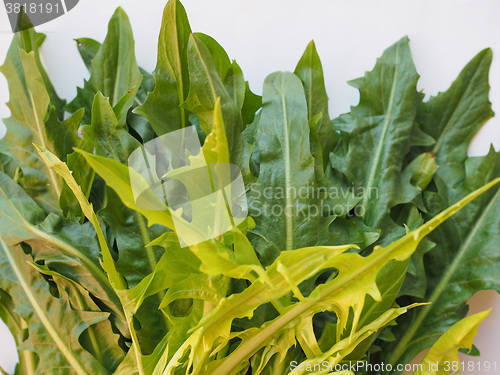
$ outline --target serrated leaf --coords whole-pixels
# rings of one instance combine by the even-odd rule
[[[362,198],[358,205],[365,224],[372,227],[385,229],[382,237],[391,229],[390,209],[398,204],[410,202],[420,191],[408,181],[402,181],[401,174],[404,164],[404,156],[409,152],[410,136],[414,122],[418,103],[421,97],[415,89],[418,78],[412,59],[407,38],[403,38],[388,48],[378,60],[373,70],[366,73],[364,77],[349,83],[360,91],[360,103],[351,109],[351,113],[334,120],[334,127],[344,133],[344,147],[338,147],[331,155],[332,167],[343,173],[354,187],[362,190]]]
[[[32,28],[27,28],[15,34],[19,36],[19,47],[28,53],[33,52],[34,54],[36,64],[44,85],[49,95],[51,104],[56,107],[59,119],[62,120],[64,116],[64,106],[66,101],[59,98],[46,72],[41,60],[39,50],[45,39],[46,35],[42,33],[38,33]],[[28,17],[23,13],[23,20],[30,22]],[[17,40],[15,36],[13,40]]]
[[[81,285],[92,293],[104,303],[113,313],[116,325],[126,334],[127,330],[123,323],[123,315],[117,295],[111,287],[106,275],[99,265],[99,251],[95,238],[95,232],[86,224],[81,226],[73,221],[67,221],[56,215],[49,215],[46,219],[42,209],[23,191],[21,187],[4,174],[0,172],[0,211],[2,215],[0,234],[10,247],[25,241],[31,247],[35,260],[44,260],[49,265]],[[80,246],[83,242],[85,246]]]
[[[82,332],[79,341],[84,349],[91,353],[93,357],[109,371],[112,373],[123,359],[125,354],[123,349],[118,345],[119,335],[114,332],[109,320],[104,320],[90,326]],[[42,274],[52,277],[57,286],[59,296],[69,303],[69,305],[73,310],[95,312],[100,311],[100,309],[90,295],[89,292],[70,279],[51,270],[45,265],[29,262],[33,267]]]
[[[83,127],[83,139],[93,146],[96,154],[112,158],[122,163],[126,163],[132,151],[139,147],[140,143],[129,134],[120,124],[114,109],[110,103],[109,98],[104,97],[101,93],[97,93],[94,100],[92,108],[92,122],[90,126]]]
[[[62,177],[71,189],[79,202],[85,216],[92,224],[95,228],[101,249],[102,258],[101,265],[107,274],[111,284],[116,289],[122,289],[126,286],[121,276],[116,270],[116,266],[99,221],[93,209],[93,206],[88,201],[81,189],[72,176],[72,174],[66,164],[59,160],[56,156],[46,149],[39,146],[36,146],[40,155],[48,167]]]
[[[500,183],[500,177],[492,182],[475,191],[459,202],[450,207],[426,223],[397,241],[384,248],[377,246],[369,256],[363,258],[357,254],[340,251],[340,248],[330,248],[333,252],[330,259],[325,261],[324,268],[333,267],[339,271],[336,277],[325,284],[320,284],[308,299],[302,299],[298,296],[299,302],[289,307],[271,323],[242,343],[216,370],[222,372],[228,372],[252,354],[282,329],[312,314],[326,310],[334,310],[338,316],[337,331],[338,337],[346,327],[351,307],[353,309],[355,322],[352,326],[352,332],[356,332],[359,315],[363,308],[363,300],[365,295],[369,295],[374,299],[380,302],[381,296],[376,284],[376,277],[379,271],[391,260],[403,261],[409,258],[416,249],[420,241],[442,223],[478,196]],[[218,311],[214,310],[207,318],[200,323],[205,339],[219,336],[208,330],[212,323],[211,319],[216,319]],[[192,351],[197,349],[192,340],[187,346],[191,345]],[[217,328],[219,335],[223,332],[220,324]],[[252,288],[247,288],[239,297],[246,294]],[[290,280],[296,280],[290,272]],[[290,271],[298,266],[287,267]],[[249,309],[250,305],[244,305],[245,309]],[[287,252],[292,254],[296,252]]]
[[[431,150],[436,153],[436,161],[440,168],[436,173],[448,182],[452,186],[461,182],[464,177],[463,166],[467,158],[467,150],[470,142],[482,125],[494,115],[488,97],[490,87],[488,82],[492,55],[491,49],[485,49],[476,55],[464,68],[448,90],[438,95],[419,105],[416,121],[420,124],[420,129],[429,136],[433,137],[436,141],[431,147],[421,148],[416,152]]]
[[[229,95],[240,110],[241,111],[243,107],[247,90],[247,84],[244,79],[243,73],[236,61],[233,61],[228,68],[223,82]]]
[[[425,275],[422,269],[416,276],[427,283],[424,299],[432,303],[417,313],[413,312],[407,317],[412,322],[402,319],[398,327],[394,329],[398,342],[386,348],[386,352],[393,351],[388,360],[392,363],[407,362],[423,349],[430,347],[445,330],[465,316],[467,300],[478,290],[489,289],[500,291],[498,276],[499,258],[496,250],[500,229],[498,215],[500,191],[496,190],[481,197],[431,235],[428,239],[437,245],[424,257]],[[473,59],[464,69],[448,91],[421,105],[426,123],[425,129],[439,127],[439,131],[432,130],[431,135],[440,141],[435,160],[445,162],[440,165],[433,180],[434,190],[425,192],[424,197],[429,216],[460,199],[478,187],[500,176],[500,156],[491,148],[489,154],[483,157],[467,158],[467,148],[462,145],[462,139],[471,140],[473,129],[478,129],[491,114],[488,98],[488,69],[491,57],[487,49]],[[475,109],[469,112],[461,103],[469,103]],[[450,110],[460,116],[449,118]],[[453,153],[452,159],[447,159],[451,149]]]
[[[28,34],[24,32],[15,35],[4,63],[0,70],[6,77],[9,85],[10,100],[8,106],[11,112],[11,117],[3,120],[8,130],[1,142],[1,147],[8,155],[13,157],[23,172],[21,182],[30,195],[48,211],[58,212],[57,200],[61,189],[61,182],[57,175],[43,167],[42,162],[35,152],[32,143],[36,142],[52,149],[52,145],[48,139],[44,125],[44,120],[50,101],[50,97],[38,67],[35,51],[30,49],[35,45],[26,46],[24,37]]]
[[[0,279],[1,287],[15,297],[16,310],[26,321],[29,327],[29,338],[21,344],[20,350],[27,350],[36,352],[40,358],[37,368],[37,373],[63,374],[68,372],[68,367],[72,369],[68,373],[83,375],[97,371],[104,374],[109,373],[102,365],[80,346],[78,339],[82,332],[90,326],[106,319],[108,314],[100,312],[86,312],[73,310],[68,306],[67,302],[61,299],[57,299],[50,294],[45,280],[26,263],[28,258],[19,247],[13,249],[8,247],[4,241],[0,238],[0,261],[2,265],[3,274]]]
[[[90,73],[91,73],[92,69],[92,61],[97,54],[102,44],[93,39],[89,38],[78,38],[74,40],[77,44],[77,48],[84,63]]]

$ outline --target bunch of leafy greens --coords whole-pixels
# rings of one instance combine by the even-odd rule
[[[137,66],[132,31],[127,16],[120,7],[112,17],[103,44],[87,38],[78,39],[78,49],[91,74],[70,104],[58,97],[41,63],[39,48],[46,36],[30,29],[16,33],[1,71],[9,81],[11,118],[4,120],[8,130],[0,145],[0,315],[15,337],[20,358],[15,374],[283,374],[324,373],[351,374],[348,364],[358,363],[358,374],[395,374],[421,350],[431,348],[422,363],[456,359],[460,347],[477,354],[472,338],[488,312],[466,317],[468,299],[480,289],[500,290],[500,189],[500,155],[492,149],[485,157],[467,157],[468,142],[492,114],[488,96],[488,72],[492,56],[488,48],[473,58],[448,90],[426,101],[416,89],[418,79],[406,37],[387,49],[365,76],[349,83],[360,91],[360,103],[338,119],[330,120],[321,64],[313,42],[308,45],[294,72],[275,72],[265,79],[262,98],[251,92],[238,64],[208,35],[192,32],[183,7],[177,0],[170,0],[165,8],[158,48],[158,64],[152,75]],[[127,162],[132,151],[158,136],[192,125],[197,127],[207,163],[233,163],[240,167],[247,191],[250,218],[221,237],[181,249],[169,210],[148,210],[135,203]],[[437,373],[425,366],[417,374]]]

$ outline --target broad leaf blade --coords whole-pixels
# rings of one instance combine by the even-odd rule
[[[260,150],[260,172],[256,183],[251,185],[248,193],[250,213],[256,223],[256,228],[252,229],[250,237],[255,248],[266,264],[270,264],[282,250],[289,250],[309,246],[332,244],[336,235],[329,232],[328,227],[333,218],[322,217],[322,197],[315,178],[315,161],[310,152],[308,116],[306,102],[301,81],[291,73],[275,73],[265,78],[262,113],[255,138]]]

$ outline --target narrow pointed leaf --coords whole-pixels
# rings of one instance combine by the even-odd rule
[[[335,140],[335,136],[328,112],[328,97],[326,92],[322,65],[314,43],[312,40],[307,47],[298,64],[294,72],[301,80],[304,86],[308,108],[308,115],[310,119],[317,115],[321,114],[321,119],[316,127],[321,144],[323,160],[326,165],[329,159],[329,155],[333,148]]]
[[[187,45],[191,31],[184,7],[178,0],[170,0],[165,7],[158,43],[158,57],[156,69],[153,73],[155,84],[154,91],[148,94],[146,102],[141,106],[135,109],[135,113],[147,117],[153,129],[158,136],[187,126],[188,113],[181,105],[187,97],[189,86],[189,78],[187,58]]]

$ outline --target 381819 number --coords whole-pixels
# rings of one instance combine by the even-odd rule
[[[21,12],[22,8],[26,14],[49,14],[54,13],[58,14],[60,11],[59,3],[52,4],[48,3],[42,4],[44,3],[5,3],[6,9],[8,14],[13,13],[17,14]]]

